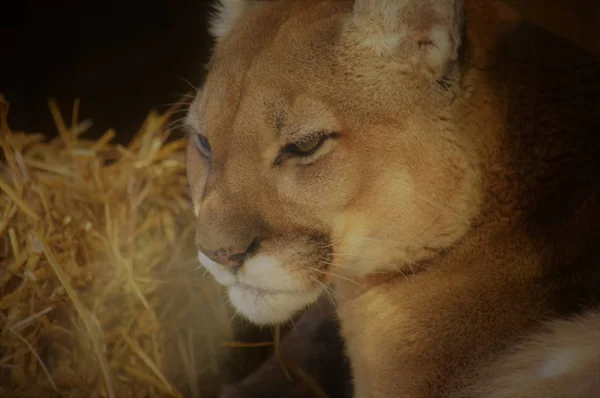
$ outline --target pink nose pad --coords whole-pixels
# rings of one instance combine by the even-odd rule
[[[231,269],[234,270],[242,266],[246,257],[246,253],[240,253],[227,256],[229,255],[223,254],[218,254],[218,263]]]
[[[236,272],[244,263],[246,259],[258,250],[260,244],[258,239],[254,239],[244,252],[235,253],[233,248],[223,248],[216,250],[207,250],[197,241],[197,246],[199,250],[213,261]],[[233,252],[236,254],[229,254]]]

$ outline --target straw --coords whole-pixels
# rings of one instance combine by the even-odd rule
[[[83,138],[92,125],[89,120],[80,121],[82,107],[79,99],[75,99],[70,117],[64,117],[55,100],[49,100],[49,110],[57,126],[58,138],[49,139],[44,135],[13,131],[8,124],[8,102],[0,95],[0,374],[1,395],[10,392],[20,397],[54,396],[58,390],[64,396],[124,397],[132,395],[181,397],[188,383],[177,383],[181,367],[186,365],[202,379],[214,380],[214,385],[199,386],[197,396],[205,390],[214,390],[222,378],[211,366],[224,360],[224,347],[218,342],[227,340],[234,334],[229,324],[230,308],[212,303],[219,288],[214,281],[195,271],[197,262],[190,225],[193,218],[184,166],[185,139],[171,138],[172,132],[165,128],[170,117],[188,101],[183,99],[162,114],[152,110],[129,144],[121,145],[111,142],[118,134],[110,128],[96,141]],[[179,331],[185,327],[194,332],[185,361],[170,354],[171,347],[176,347]],[[168,305],[171,300],[202,310],[202,316],[190,320],[189,307]],[[217,343],[216,347],[208,347],[209,341]]]

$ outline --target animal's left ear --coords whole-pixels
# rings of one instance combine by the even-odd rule
[[[355,0],[353,12],[346,28],[346,38],[351,40],[352,44],[361,46],[379,56],[386,57],[402,58],[413,66],[436,79],[443,77],[450,62],[457,60],[462,39],[463,17],[463,0]]]

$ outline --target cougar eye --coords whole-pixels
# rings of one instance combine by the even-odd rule
[[[283,148],[275,160],[274,164],[278,165],[288,158],[293,157],[303,158],[305,162],[310,160],[311,156],[319,150],[328,139],[340,137],[338,133],[320,133],[318,134],[314,134],[287,145]]]
[[[324,142],[327,137],[325,136],[316,136],[305,140],[294,143],[289,149],[293,152],[295,152],[300,155],[307,155],[313,152]]]
[[[193,134],[192,139],[196,147],[203,156],[207,157],[207,158],[211,156],[211,150],[210,145],[207,138],[205,136],[195,133],[197,134]]]

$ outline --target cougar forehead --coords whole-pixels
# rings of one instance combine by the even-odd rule
[[[218,39],[204,84],[190,107],[187,123],[192,131],[186,163],[197,220],[197,243],[206,267],[218,280],[229,287],[230,298],[237,301],[236,308],[259,323],[282,320],[279,314],[270,320],[264,306],[272,306],[269,294],[285,294],[285,314],[303,307],[336,278],[410,266],[451,244],[464,232],[477,208],[475,160],[466,139],[457,134],[452,119],[452,102],[432,77],[409,64],[407,59],[383,57],[380,51],[372,51],[364,40],[354,40],[357,26],[352,19],[354,1],[295,1],[231,2],[243,8],[229,14],[236,16]],[[316,150],[307,157],[289,149],[305,141],[317,140]],[[255,311],[241,304],[250,296],[259,297]],[[270,277],[250,278],[258,268],[270,269]]]

